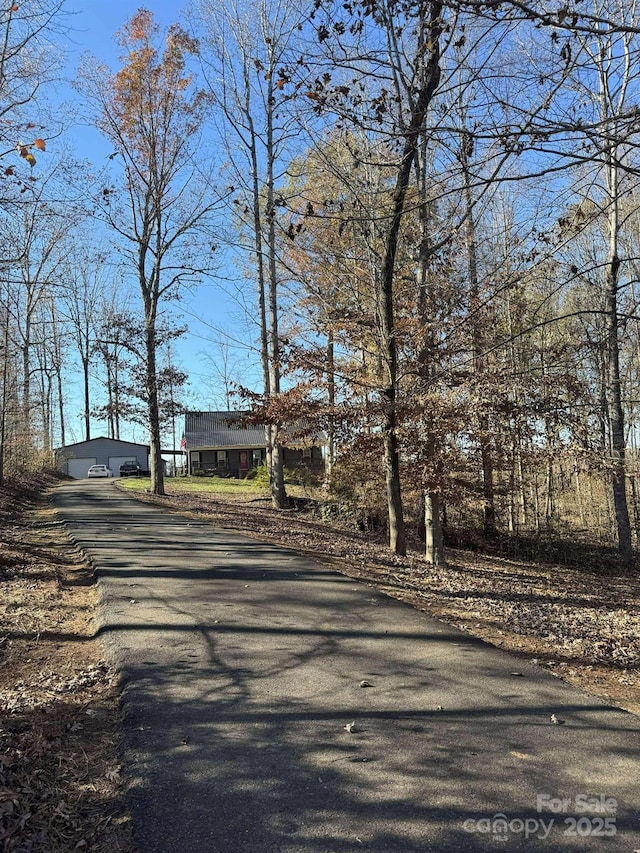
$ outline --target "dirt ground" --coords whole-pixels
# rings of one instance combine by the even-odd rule
[[[119,718],[117,688],[95,633],[96,594],[91,568],[74,547],[41,492],[44,481],[0,491],[0,572],[3,594],[0,598],[0,849],[6,853],[89,851],[93,853],[133,853],[118,764]],[[169,495],[163,498],[140,496],[179,512],[211,520],[215,525],[294,548],[330,562],[337,570],[368,582],[426,612],[491,643],[535,662],[562,678],[633,713],[640,714],[640,605],[638,573],[617,571],[609,566],[562,566],[490,557],[460,550],[450,551],[448,567],[427,567],[416,550],[406,558],[393,557],[376,534],[326,526],[311,513],[294,509],[276,513],[264,499],[234,502],[213,497]]]
[[[117,749],[119,733],[118,694],[99,640],[95,638],[94,618],[96,595],[92,570],[71,543],[41,492],[43,477],[15,488],[0,489],[0,693],[0,849],[6,853],[57,853],[86,850],[95,853],[132,853],[127,816],[123,808]]]

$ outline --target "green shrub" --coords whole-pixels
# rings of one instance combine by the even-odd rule
[[[313,485],[312,479],[313,475],[305,468],[301,467],[294,469],[284,468],[283,474],[285,484],[305,486]],[[253,470],[251,478],[248,474],[246,479],[251,479],[253,485],[257,488],[263,488],[268,489],[270,485],[269,474],[268,469],[266,464],[262,464]]]
[[[253,471],[253,475],[251,478],[251,482],[254,487],[258,489],[268,489],[270,485],[269,476],[267,465],[264,463],[255,468]],[[246,479],[249,479],[248,474]]]

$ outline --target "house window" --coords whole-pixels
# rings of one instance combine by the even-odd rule
[[[217,451],[217,467],[222,469],[226,469],[228,462],[227,455],[227,451],[223,450],[221,451]]]
[[[306,447],[302,449],[302,459],[305,461],[311,461],[312,457],[312,448],[308,447]]]
[[[254,449],[251,451],[252,457],[252,467],[255,468],[260,466],[262,461],[262,453],[260,449]]]

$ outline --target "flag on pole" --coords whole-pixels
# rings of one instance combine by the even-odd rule
[[[185,434],[183,432],[180,442],[180,448],[181,450],[185,450],[187,446],[187,443]]]

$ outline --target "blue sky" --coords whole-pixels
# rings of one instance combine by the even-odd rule
[[[159,24],[166,25],[180,18],[180,7],[173,3],[155,0],[146,3],[135,0],[68,0],[65,8],[68,13],[72,54],[78,56],[85,50],[89,50],[105,60],[116,59],[118,54],[118,48],[114,40],[114,35],[124,22],[131,17],[142,6],[151,10]]]
[[[228,291],[234,286],[210,278],[184,301],[181,307],[184,324],[189,326],[189,333],[177,343],[176,362],[190,376],[185,402],[192,408],[208,408],[221,407],[221,373],[231,372],[243,383],[259,389],[258,355],[249,347],[252,334],[239,307]],[[67,72],[69,79],[73,77],[82,54],[88,51],[116,70],[120,49],[114,38],[116,32],[142,5],[151,10],[161,28],[181,18],[181,7],[169,2],[153,2],[141,3],[134,0],[69,0],[65,8],[68,14],[69,31]],[[100,167],[113,149],[95,129],[79,124],[70,129],[69,136],[82,157]],[[83,439],[79,376],[72,373],[69,378],[72,383],[78,382],[78,390],[69,406],[67,427],[70,434],[69,442]],[[141,427],[133,427],[120,437],[142,441],[146,440]],[[92,423],[92,435],[106,434],[106,424]],[[226,341],[227,368],[224,367],[224,355],[219,344],[219,340]],[[77,96],[65,87],[63,97],[72,99]],[[227,269],[228,273],[233,280],[233,270]]]

